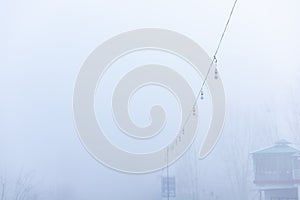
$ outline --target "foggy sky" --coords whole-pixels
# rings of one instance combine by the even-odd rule
[[[12,183],[21,171],[34,171],[38,184],[38,189],[44,199],[101,199],[105,200],[130,199],[146,199],[151,200],[160,198],[160,177],[165,174],[165,170],[143,175],[131,175],[118,172],[101,165],[88,154],[81,144],[77,135],[73,119],[72,98],[75,81],[81,65],[90,53],[99,45],[111,37],[120,33],[138,28],[153,27],[173,30],[188,36],[199,44],[209,55],[213,54],[234,1],[229,0],[183,1],[158,0],[144,1],[133,0],[123,1],[119,0],[103,1],[57,1],[33,1],[1,0],[0,5],[0,119],[0,173],[5,175]],[[194,173],[198,173],[201,186],[215,192],[225,199],[234,195],[229,193],[232,189],[228,179],[228,163],[234,163],[230,148],[238,142],[242,144],[247,143],[248,136],[254,139],[249,148],[237,150],[243,152],[241,162],[249,151],[269,145],[282,137],[294,142],[300,142],[290,128],[289,114],[300,95],[299,79],[300,67],[300,23],[300,2],[296,0],[278,1],[280,0],[248,1],[239,0],[218,56],[219,69],[225,89],[227,105],[227,115],[223,134],[216,148],[206,160],[198,160],[194,157],[199,146],[194,145],[181,160],[172,166],[171,173],[179,177],[178,187],[195,187],[191,182]],[[194,172],[197,164],[199,172]]]

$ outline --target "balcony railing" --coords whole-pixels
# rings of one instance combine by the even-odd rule
[[[293,179],[296,181],[300,181],[300,169],[294,169],[293,172]]]
[[[291,171],[281,172],[272,171],[266,172],[257,172],[255,175],[255,179],[254,183],[259,184],[285,184],[300,183],[300,169],[295,169]]]
[[[266,172],[257,172],[255,175],[255,183],[259,184],[263,184],[266,183],[266,184],[270,183],[274,184],[289,183],[294,181],[293,175],[292,171],[270,171]],[[299,172],[299,179],[300,177],[300,170]]]

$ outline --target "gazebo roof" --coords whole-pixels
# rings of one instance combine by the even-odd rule
[[[293,154],[297,153],[300,153],[300,149],[295,147],[289,142],[285,140],[280,140],[273,145],[269,147],[265,148],[252,152],[252,154],[272,154],[289,153]]]

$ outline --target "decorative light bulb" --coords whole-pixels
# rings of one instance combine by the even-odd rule
[[[193,107],[193,116],[197,115],[196,114],[196,109],[194,105]]]
[[[217,79],[218,79],[218,71],[216,67],[215,70],[215,74],[214,78]]]
[[[215,58],[213,62],[213,66],[215,70],[214,74],[214,78],[217,79],[218,79],[219,75],[217,67],[217,59]]]

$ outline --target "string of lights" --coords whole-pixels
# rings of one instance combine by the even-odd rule
[[[199,98],[202,100],[204,99],[204,93],[203,89],[210,74],[212,69],[214,68],[215,69],[214,76],[215,79],[218,79],[218,73],[217,64],[218,60],[217,59],[217,55],[219,51],[224,38],[224,37],[229,25],[233,14],[238,0],[235,0],[233,6],[231,10],[228,18],[224,29],[220,38],[216,49],[213,55],[213,58],[211,62],[208,70],[206,74],[202,84],[199,91],[196,96],[194,104],[193,103],[191,111],[187,117],[183,126],[181,132],[184,133],[184,129],[187,123],[192,115],[194,116],[196,115],[196,111],[195,106],[197,105]]]
[[[216,49],[213,55],[213,58],[211,62],[208,70],[206,74],[202,84],[199,91],[196,96],[194,104],[193,103],[191,111],[189,114],[184,124],[183,125],[181,132],[178,137],[179,143],[181,140],[181,134],[184,135],[184,129],[191,116],[195,116],[196,114],[196,110],[195,106],[197,105],[199,98],[202,100],[204,99],[204,93],[203,89],[210,74],[212,69],[214,68],[215,69],[214,74],[214,78],[217,79],[218,79],[218,75],[217,62],[218,62],[217,57],[219,51],[230,22],[238,0],[235,0],[233,6],[231,10],[224,29],[220,38]],[[166,165],[167,171],[167,187],[168,191],[167,198],[168,200],[170,199],[169,192],[169,146],[167,149],[167,157],[166,155],[167,163],[167,167]],[[177,145],[177,141],[176,139],[176,143]]]

